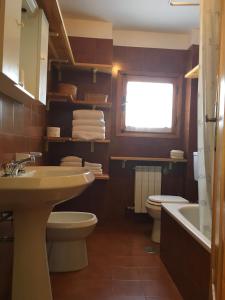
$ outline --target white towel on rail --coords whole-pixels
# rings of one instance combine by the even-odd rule
[[[87,126],[81,125],[79,126],[73,126],[72,131],[79,131],[94,132],[105,133],[105,127],[103,126]]]
[[[105,138],[105,133],[97,132],[78,131],[75,130],[75,132],[73,129],[72,134],[72,138],[90,141],[93,140],[104,140]]]
[[[73,128],[75,126],[85,125],[86,126],[105,126],[105,122],[104,119],[94,120],[96,119],[76,119],[78,120],[73,120],[72,123]]]
[[[74,110],[73,113],[73,119],[89,119],[100,120],[104,119],[104,115],[103,111],[97,110]]]

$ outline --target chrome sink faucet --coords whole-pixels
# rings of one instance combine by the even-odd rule
[[[24,169],[26,164],[30,162],[31,163],[35,163],[36,158],[42,156],[42,153],[40,152],[30,152],[28,155],[28,157],[20,160],[12,161],[8,163],[5,164],[3,168],[4,168],[4,172],[3,176],[5,177],[10,176],[17,176],[21,173],[24,173],[25,171]]]

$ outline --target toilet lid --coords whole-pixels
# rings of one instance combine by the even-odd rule
[[[149,196],[147,201],[160,205],[162,203],[188,203],[189,201],[184,198],[179,196],[167,195],[151,195]]]

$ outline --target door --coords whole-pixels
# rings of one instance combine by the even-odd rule
[[[225,135],[224,116],[225,102],[225,2],[221,0],[221,27],[220,50],[220,58],[218,82],[218,101],[217,124],[216,145],[215,162],[213,192],[213,218],[212,241],[212,251],[211,288],[210,298],[214,300],[225,300],[225,226],[225,198],[224,200],[225,192]]]

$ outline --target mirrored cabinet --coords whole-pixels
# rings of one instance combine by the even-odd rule
[[[39,9],[35,0],[0,0],[0,20],[1,24],[0,29],[0,60],[1,82],[4,81],[5,90],[1,91],[12,97],[15,97],[17,87],[18,91],[17,101],[21,96],[21,92],[25,94],[27,98],[39,100],[44,104],[46,103],[47,68],[48,58],[48,45],[49,27],[48,22],[42,9]]]

